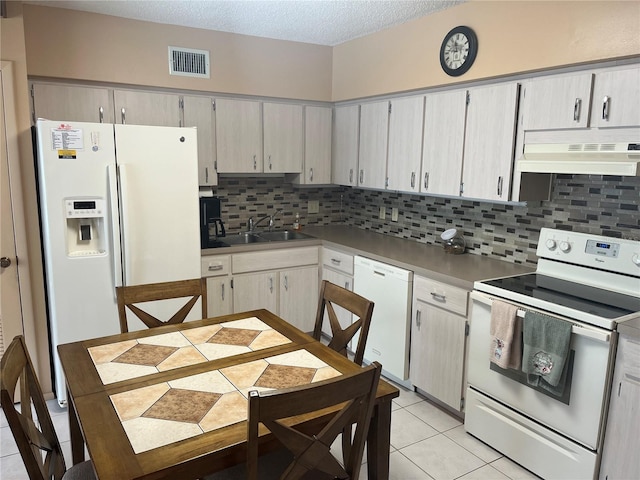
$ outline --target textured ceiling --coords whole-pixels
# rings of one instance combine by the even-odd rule
[[[140,20],[286,40],[332,46],[462,3],[466,0],[132,0],[49,0],[45,1],[25,1],[27,3],[92,12]]]

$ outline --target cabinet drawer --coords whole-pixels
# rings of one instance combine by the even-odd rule
[[[349,275],[353,275],[354,268],[353,255],[349,254],[325,247],[322,250],[322,265]]]
[[[467,315],[468,291],[457,287],[423,277],[418,276],[414,276],[414,297],[422,301],[448,310],[455,313],[465,316]]]
[[[241,253],[233,255],[232,266],[233,273],[241,273],[261,271],[308,265],[317,265],[319,260],[318,246],[312,247],[290,248],[267,251]]]
[[[201,258],[201,271],[202,277],[208,277],[226,275],[230,274],[230,267],[231,263],[230,259],[230,255],[218,255],[214,256],[206,256]]]

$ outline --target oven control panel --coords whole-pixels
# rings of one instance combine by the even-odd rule
[[[613,238],[575,232],[545,228],[541,228],[537,251],[538,257],[561,261],[567,263],[583,266],[587,266],[618,273],[636,276],[640,276],[640,241]]]

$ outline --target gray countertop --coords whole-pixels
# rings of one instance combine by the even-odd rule
[[[226,254],[281,248],[286,245],[293,247],[320,244],[354,254],[358,254],[413,271],[417,274],[460,287],[471,290],[475,281],[532,272],[534,268],[473,254],[454,255],[445,253],[441,246],[429,245],[411,240],[399,238],[347,226],[320,226],[306,228],[302,232],[314,238],[308,240],[262,243],[204,250],[201,255]]]

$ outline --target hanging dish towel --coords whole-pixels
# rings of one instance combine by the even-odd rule
[[[523,324],[523,352],[522,369],[527,375],[527,380],[530,385],[538,386],[544,382],[555,388],[549,390],[557,395],[561,395],[564,389],[563,381],[567,378],[563,374],[569,352],[572,325],[568,322],[533,312],[526,312]]]
[[[522,348],[522,322],[517,316],[517,307],[511,304],[497,300],[493,300],[491,310],[490,335],[491,340],[490,345],[490,361],[500,367],[504,369],[510,368],[519,370],[521,366]]]

